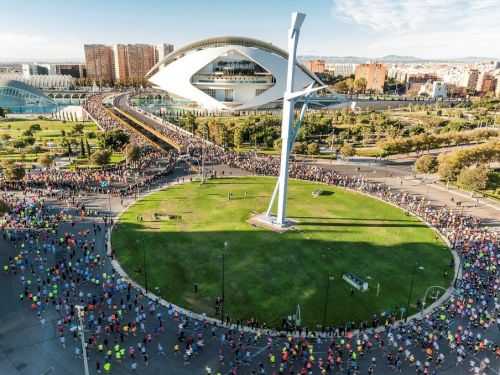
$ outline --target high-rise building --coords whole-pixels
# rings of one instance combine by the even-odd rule
[[[307,69],[314,73],[320,73],[320,74],[325,72],[325,62],[324,60],[316,59],[314,60],[309,60],[305,61],[304,65],[305,65]]]
[[[482,73],[478,82],[478,84],[477,91],[481,93],[481,94],[485,94],[489,92],[493,92],[495,91],[495,87],[496,81],[492,74],[488,73]]]
[[[479,71],[476,69],[470,69],[464,73],[462,81],[462,86],[468,89],[469,90],[476,90],[479,78]]]
[[[115,44],[113,47],[113,52],[114,74],[114,80],[117,81],[123,81],[123,82],[127,80],[129,76],[128,65],[128,61],[127,46],[122,44]]]
[[[113,51],[111,47],[100,44],[93,44],[89,45],[84,45],[86,67],[87,71],[87,77],[92,80],[106,82],[112,82],[114,79]]]
[[[155,46],[155,63],[156,63],[163,59],[163,58],[174,50],[174,46],[170,44],[164,43]]]
[[[155,64],[155,49],[152,45],[142,44],[135,44],[133,45],[127,45],[127,53],[128,75],[128,79],[135,80],[140,80],[144,79],[146,74]]]
[[[143,80],[147,72],[162,58],[173,51],[173,46],[169,44],[164,43],[155,46],[147,44],[116,44],[112,46],[100,45],[85,45],[85,51],[87,71],[87,75],[90,79],[106,81],[136,81]]]
[[[377,63],[371,63],[369,64],[361,64],[356,67],[355,72],[355,79],[358,80],[362,78],[366,79],[366,91],[372,91],[378,93],[383,93],[384,85],[387,75],[387,69],[385,65]]]

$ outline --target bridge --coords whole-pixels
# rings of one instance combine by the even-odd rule
[[[42,90],[45,95],[52,100],[57,103],[62,104],[71,104],[78,105],[83,103],[89,97],[95,94],[94,92],[87,90]]]
[[[169,137],[165,134],[157,130],[156,130],[159,122],[168,127],[173,127],[171,131],[178,132],[186,132],[185,130],[170,123],[166,123],[159,119],[153,118],[132,108],[128,104],[128,94],[123,94],[115,97],[113,101],[113,106],[112,111],[120,120],[125,121],[131,126],[132,126],[138,131],[143,132],[144,135],[148,136],[152,136],[159,140],[168,144],[179,152],[183,151],[182,146],[178,141]],[[189,132],[187,135],[192,136]]]

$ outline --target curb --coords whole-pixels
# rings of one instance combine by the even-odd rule
[[[279,331],[272,329],[257,329],[246,326],[239,326],[235,324],[224,324],[221,320],[209,317],[205,314],[196,313],[169,302],[149,291],[147,294],[145,288],[132,279],[124,270],[117,260],[111,258],[112,252],[111,235],[114,228],[125,211],[141,200],[148,196],[170,187],[186,183],[184,182],[173,181],[167,182],[144,194],[140,195],[125,206],[113,217],[113,223],[111,227],[108,226],[106,238],[107,254],[111,259],[111,264],[113,268],[123,279],[149,298],[156,301],[161,305],[178,313],[194,319],[210,323],[218,327],[237,329],[244,332],[258,333],[276,337],[278,336],[308,337],[312,338],[319,337],[323,338],[330,337],[329,333],[320,331],[307,331],[312,332],[307,335],[295,333],[291,334],[285,331]],[[452,247],[448,238],[435,227],[416,214],[391,202],[386,201],[379,197],[368,193],[355,190],[351,188],[335,185],[331,185],[317,181],[309,181],[310,182],[321,184],[328,186],[333,186],[346,190],[350,192],[364,195],[370,198],[375,199],[399,209],[412,216],[417,218],[435,232],[445,242],[453,257],[454,263],[454,275],[451,285],[441,297],[423,310],[402,320],[398,320],[390,326],[397,327],[410,321],[421,319],[448,300],[454,291],[456,282],[462,275],[460,264],[460,259],[456,251]],[[374,332],[381,332],[387,328],[382,325],[373,329]],[[223,178],[241,178],[241,176],[226,176]],[[361,332],[353,329],[352,334],[357,335]],[[291,178],[292,180],[303,181],[307,181],[295,178]],[[253,175],[253,177],[263,177],[257,176]]]

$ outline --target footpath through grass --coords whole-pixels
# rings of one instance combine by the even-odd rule
[[[253,212],[264,212],[275,183],[275,178],[255,177],[211,180],[205,184],[191,183],[172,187],[144,198],[124,213],[112,236],[112,244],[119,260],[129,274],[144,285],[143,256],[145,251],[149,287],[167,300],[195,311],[215,316],[215,298],[221,295],[221,255],[225,240],[228,244],[225,259],[225,310],[234,320],[255,318],[275,326],[280,325],[282,318],[295,312],[297,305],[301,307],[303,322],[310,327],[322,323],[327,298],[326,324],[339,324],[345,321],[370,319],[373,314],[405,306],[410,292],[410,281],[417,262],[422,268],[415,273],[415,284],[411,300],[414,309],[416,300],[423,297],[426,288],[432,285],[448,286],[452,276],[451,253],[431,229],[417,219],[392,206],[371,198],[335,187],[291,180],[289,191],[289,215],[299,221],[298,230],[280,234],[251,226],[246,221]],[[369,292],[356,292],[341,278],[344,272],[355,273],[369,282]],[[328,193],[313,199],[311,192],[321,188]],[[327,295],[327,282],[333,276]],[[381,284],[379,297],[376,284]],[[228,200],[229,191],[233,199]]]

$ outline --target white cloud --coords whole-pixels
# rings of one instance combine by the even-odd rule
[[[367,28],[375,32],[371,43],[367,43],[369,49],[378,49],[386,51],[391,48],[393,53],[412,53],[430,57],[467,55],[500,56],[500,0],[333,0],[333,14],[347,22]]]
[[[36,35],[24,33],[10,32],[0,32],[0,59],[42,59],[48,57],[52,59],[58,59],[65,60],[75,58],[81,58],[83,49],[82,42],[61,36],[56,39],[52,39],[41,35]]]

